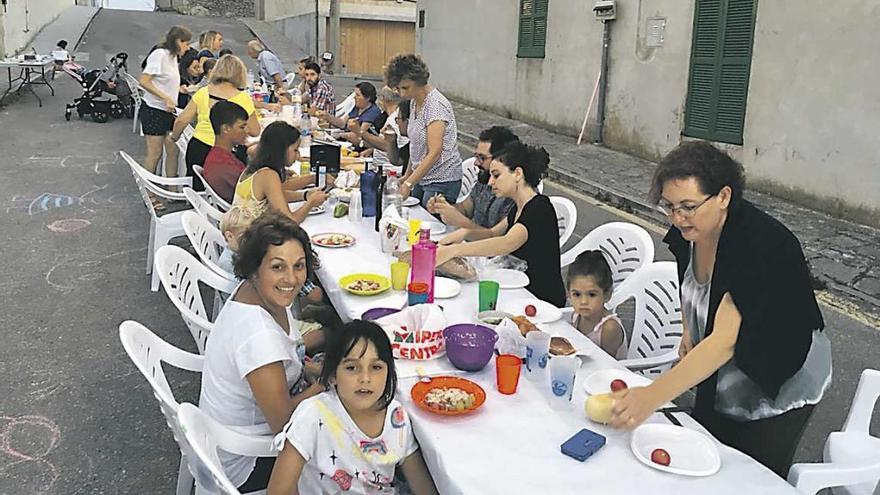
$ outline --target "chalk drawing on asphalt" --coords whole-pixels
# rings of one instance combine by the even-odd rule
[[[23,416],[0,416],[0,478],[10,480],[14,479],[17,486],[28,485],[40,493],[48,491],[58,479],[58,470],[47,458],[55,448],[61,439],[61,432],[57,425],[46,417],[33,415]],[[39,479],[23,479],[21,478],[38,478]]]

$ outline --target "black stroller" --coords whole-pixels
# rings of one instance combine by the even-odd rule
[[[102,123],[106,122],[111,118],[134,117],[134,101],[131,94],[138,88],[132,88],[127,77],[127,53],[121,52],[111,58],[107,65],[102,69],[88,70],[72,61],[63,64],[62,70],[80,83],[83,89],[83,95],[65,106],[65,119],[70,120],[72,112],[75,109],[80,119],[89,114],[95,122]],[[100,98],[106,93],[115,98]]]

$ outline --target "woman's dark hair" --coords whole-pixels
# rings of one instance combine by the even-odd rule
[[[413,81],[416,85],[423,86],[427,84],[430,74],[428,67],[422,58],[415,54],[402,54],[396,56],[391,59],[385,69],[384,75],[386,84],[392,88],[397,88],[403,79],[408,79]]]
[[[371,343],[375,346],[379,359],[386,364],[388,372],[383,393],[378,403],[380,409],[386,408],[394,398],[397,382],[397,378],[391,345],[387,335],[380,325],[372,322],[361,320],[355,320],[341,326],[338,330],[331,332],[329,338],[320,379],[320,383],[326,387],[331,387],[337,368],[360,341]],[[367,352],[365,346],[363,352]]]
[[[659,163],[652,180],[652,184],[649,195],[651,201],[656,204],[660,201],[664,184],[671,180],[693,178],[697,180],[701,192],[708,195],[718,194],[723,187],[728,186],[732,189],[731,204],[737,204],[741,198],[745,188],[745,176],[743,166],[727,154],[705,141],[691,141],[682,143],[666,155]]]
[[[507,166],[512,172],[517,168],[522,168],[525,180],[532,188],[536,188],[541,181],[547,174],[550,158],[549,154],[543,147],[539,148],[525,144],[519,141],[514,141],[503,147],[494,158]]]
[[[65,40],[59,40],[56,46],[62,49],[66,49],[68,45],[68,42]]]
[[[173,26],[167,33],[163,42],[158,45],[159,47],[167,50],[178,57],[184,54],[178,52],[178,48],[177,41],[190,41],[192,38],[192,34],[190,30],[182,26]]]
[[[193,49],[189,50],[179,57],[179,70],[181,81],[187,81],[192,82],[193,77],[189,73],[189,69],[191,65],[199,60],[197,52]]]
[[[356,84],[355,87],[360,90],[361,94],[366,98],[372,103],[375,104],[377,99],[377,91],[375,87],[372,83],[365,81]]]
[[[592,276],[598,285],[606,295],[611,295],[613,287],[613,276],[610,267],[604,254],[598,250],[589,250],[581,253],[576,257],[573,263],[569,266],[567,276],[567,285],[570,285],[575,278],[579,276]]]
[[[311,70],[315,72],[317,74],[321,74],[321,69],[320,65],[319,65],[313,61],[304,64],[304,70]]]
[[[402,100],[398,107],[398,114],[401,120],[407,120],[410,118],[411,100]]]
[[[304,68],[305,67],[310,63],[315,63],[316,61],[314,57],[310,56],[305,56],[307,57],[301,58],[298,62],[298,64],[303,64]]]
[[[270,168],[277,172],[283,183],[287,177],[287,151],[290,146],[298,142],[300,138],[299,130],[283,121],[276,121],[267,126],[261,135],[255,156],[250,160],[245,173],[252,174],[264,167]]]
[[[307,275],[310,280],[313,276],[315,255],[312,250],[309,236],[298,224],[284,214],[269,209],[255,220],[251,224],[243,234],[240,241],[239,252],[233,256],[234,275],[241,280],[249,279],[257,272],[268,250],[270,245],[279,246],[290,240],[295,240],[300,243],[305,254]]]
[[[222,48],[218,54],[218,58],[228,54],[233,54],[233,52],[232,50],[228,48],[224,48],[223,50]]]
[[[203,62],[202,66],[203,72],[205,76],[206,77],[215,66],[216,65],[218,60],[214,58],[208,58]]]
[[[494,155],[500,151],[503,147],[512,142],[520,140],[508,127],[503,126],[493,126],[482,131],[479,135],[478,140],[484,142],[490,142],[490,154]]]

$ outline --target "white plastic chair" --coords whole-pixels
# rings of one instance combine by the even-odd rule
[[[646,230],[634,224],[623,222],[609,222],[595,228],[591,231],[573,247],[561,255],[561,266],[565,267],[573,263],[577,256],[587,250],[598,250],[602,251],[611,269],[614,287],[618,287],[626,278],[640,268],[654,262],[654,244],[650,235]]]
[[[352,92],[341,102],[336,105],[335,114],[336,117],[341,118],[347,117],[355,105],[354,92]]]
[[[467,198],[478,179],[479,171],[479,167],[475,165],[475,158],[471,157],[462,162],[462,178],[461,189],[458,197],[455,203],[461,203]]]
[[[137,134],[140,129],[140,135],[143,136],[142,128],[140,128],[139,113],[140,108],[142,104],[143,96],[145,91],[134,76],[126,72],[122,75],[130,88],[131,92],[131,96],[134,102],[134,108],[132,132]]]
[[[192,187],[192,179],[188,177],[167,178],[151,173],[145,169],[124,151],[119,151],[121,157],[129,164],[135,180],[151,218],[149,238],[147,252],[147,263],[146,274],[152,274],[151,283],[151,291],[158,291],[159,279],[153,268],[153,258],[158,247],[166,244],[172,239],[179,236],[185,235],[181,222],[182,212],[172,212],[158,216],[153,204],[150,193],[161,198],[180,201],[186,199],[183,193],[168,190],[164,186]]]
[[[640,268],[615,290],[611,300],[605,305],[613,310],[626,300],[635,299],[635,311],[634,326],[627,353],[627,358],[619,362],[631,370],[650,375],[657,375],[670,368],[672,363],[678,360],[678,348],[683,332],[677,268],[675,262],[655,262]]]
[[[564,245],[574,232],[577,221],[577,209],[574,203],[567,198],[556,196],[550,196],[550,200],[556,212],[559,231],[560,248]]]
[[[163,362],[180,369],[201,373],[203,368],[204,357],[184,351],[169,344],[139,323],[130,320],[122,323],[119,327],[119,335],[123,348],[150,385],[173,436],[180,449],[181,455],[177,484],[176,495],[188,495],[192,492],[194,479],[188,468],[189,447],[179,425],[177,416],[179,405],[175,398],[162,367]]]
[[[880,396],[880,370],[866,369],[862,373],[851,407],[842,431],[831,433],[826,441],[823,457],[824,463],[805,463],[793,465],[788,475],[788,481],[803,493],[812,495],[824,488],[833,487],[832,492],[836,495],[868,495],[880,493],[880,438],[870,435],[870,424],[874,409]]]
[[[224,472],[217,452],[218,448],[228,453],[252,457],[275,457],[278,453],[272,446],[272,436],[259,437],[242,434],[219,423],[192,404],[184,403],[179,406],[178,416],[181,427],[193,455],[190,463],[196,482],[196,494],[207,493],[220,493],[226,495],[239,495],[240,493]]]
[[[221,232],[206,219],[194,211],[186,211],[182,217],[182,223],[185,232],[201,261],[217,274],[230,281],[235,281],[235,276],[219,265],[220,257],[227,244]]]
[[[224,213],[215,207],[201,194],[192,189],[187,187],[183,191],[186,198],[193,207],[194,210],[202,217],[211,223],[215,227],[219,227],[219,225],[222,220]]]
[[[284,87],[288,89],[292,89],[293,84],[295,81],[297,74],[292,72],[291,73],[287,73],[283,79],[284,85]]]
[[[217,291],[230,294],[234,291],[237,283],[218,275],[179,246],[163,246],[157,251],[155,259],[156,269],[166,293],[171,301],[178,310],[196,342],[200,354],[204,353],[206,341],[214,325],[209,319],[199,287],[200,282]]]
[[[231,204],[218,194],[205,179],[204,174],[204,169],[202,165],[194,165],[193,170],[195,174],[201,181],[210,198],[210,202],[214,207],[223,211],[229,211],[231,208]]]

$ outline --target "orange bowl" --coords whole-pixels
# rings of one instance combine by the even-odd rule
[[[486,398],[486,393],[479,385],[469,380],[463,378],[451,376],[441,376],[437,377],[433,377],[430,382],[426,383],[419,381],[411,388],[411,397],[418,407],[429,412],[442,415],[453,416],[467,414],[481,407]],[[475,401],[470,407],[460,410],[453,410],[445,409],[429,405],[425,402],[425,398],[428,392],[437,388],[458,388],[475,396]]]

